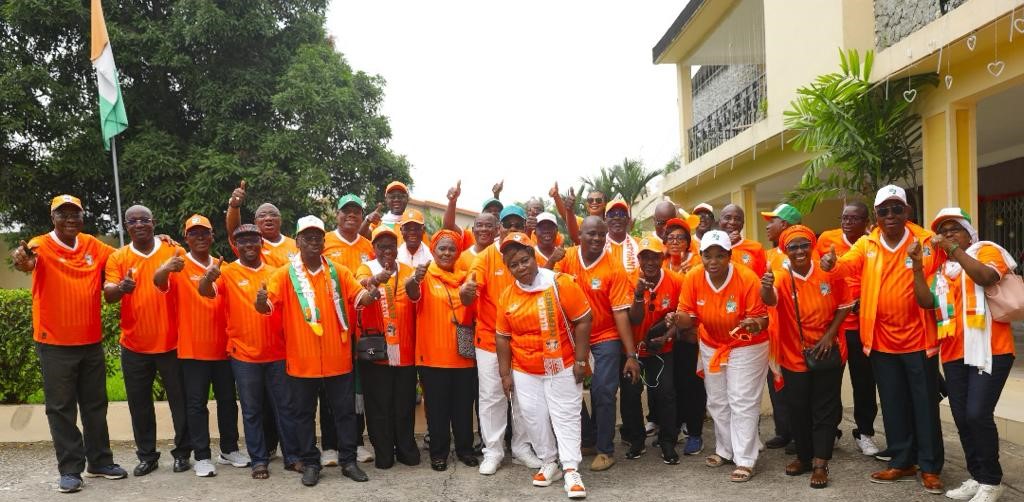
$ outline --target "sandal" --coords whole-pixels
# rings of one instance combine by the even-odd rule
[[[268,479],[270,475],[267,465],[263,464],[256,464],[252,469],[251,475],[253,479]]]
[[[733,462],[729,459],[726,459],[717,454],[712,454],[706,457],[705,462],[706,466],[711,467],[720,467],[727,464],[731,464]]]
[[[810,481],[810,487],[816,489],[821,489],[827,487],[829,483],[829,471],[827,465],[815,465],[813,469]]]
[[[738,483],[746,482],[750,480],[753,476],[753,472],[752,468],[739,466],[730,474],[730,481]]]
[[[798,476],[806,473],[811,471],[812,467],[810,463],[803,461],[799,459],[796,459],[786,466],[785,471],[786,476]]]

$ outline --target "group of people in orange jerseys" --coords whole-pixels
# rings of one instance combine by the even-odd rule
[[[253,479],[267,479],[279,444],[285,468],[300,473],[303,485],[316,486],[324,466],[340,465],[343,476],[362,483],[370,478],[358,463],[371,460],[379,470],[422,462],[414,431],[418,384],[423,388],[430,468],[447,471],[453,445],[457,461],[490,476],[503,466],[507,442],[513,463],[533,468],[532,485],[546,487],[561,479],[568,498],[587,497],[579,465],[589,455],[591,472],[614,466],[617,398],[626,459],[641,458],[650,442],[666,465],[678,464],[682,455],[700,455],[705,414],[713,421],[715,448],[703,461],[709,467],[731,466],[728,480],[739,483],[752,479],[761,449],[793,446],[786,476],[810,475],[810,488],[825,488],[842,417],[841,382],[848,366],[854,393],[855,441],[861,452],[889,462],[870,481],[886,484],[919,476],[923,489],[959,500],[995,501],[1003,491],[993,411],[1015,356],[1010,325],[992,319],[983,291],[1017,266],[998,244],[980,240],[968,214],[956,207],[941,210],[927,230],[908,220],[911,210],[902,187],[882,187],[874,201],[874,227],[865,203],[845,205],[838,228],[816,235],[788,203],[763,213],[771,249],[743,236],[745,216],[741,207],[698,204],[690,214],[667,200],[654,207],[654,231],[633,235],[630,205],[592,190],[583,201],[587,217],[575,217],[575,194],[550,190],[557,216],[533,199],[523,207],[501,203],[499,182],[469,229],[454,222],[461,184],[451,187],[441,230],[429,235],[422,213],[408,207],[409,187],[398,181],[385,187],[383,204],[369,213],[362,198],[350,193],[339,199],[333,231],[314,215],[298,218],[293,239],[281,233],[281,213],[271,202],[257,206],[252,223],[241,223],[247,188],[243,181],[229,198],[225,226],[236,261],[212,257],[213,226],[206,216],[195,214],[183,222],[185,249],[169,237],[154,235],[155,216],[144,206],[131,206],[123,216],[131,243],[117,250],[82,232],[83,202],[61,194],[50,202],[54,231],[34,238],[11,252],[15,268],[32,274],[33,327],[62,492],[79,491],[85,477],[125,478],[128,473],[113,461],[107,430],[99,298],[121,305],[121,360],[138,457],[134,475],[143,477],[159,467],[152,385],[159,373],[174,421],[173,471],[214,477],[217,463],[251,468]],[[940,477],[944,456],[937,404],[947,395],[972,478],[946,492]],[[758,432],[762,394],[767,385],[774,409],[776,436],[763,443]],[[207,401],[211,387],[217,403],[220,453],[212,456]],[[876,403],[880,402],[887,446],[883,452],[875,444]],[[236,402],[240,402],[246,453],[240,451]],[[589,378],[589,407],[584,400],[584,381]],[[364,426],[373,452],[363,447]]]

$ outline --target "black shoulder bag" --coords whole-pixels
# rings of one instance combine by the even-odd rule
[[[388,360],[387,345],[384,335],[379,330],[364,328],[362,320],[362,308],[356,308],[357,326],[359,330],[359,338],[356,344],[356,355],[358,360],[367,361],[384,361]]]

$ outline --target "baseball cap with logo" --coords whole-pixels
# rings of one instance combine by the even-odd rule
[[[79,198],[66,194],[62,194],[57,196],[52,199],[50,208],[52,212],[63,205],[68,204],[74,205],[80,209],[84,209]]]
[[[399,181],[394,181],[390,183],[386,186],[385,194],[386,194],[394,190],[399,190],[404,191],[407,195],[409,192],[408,187],[403,183]]]
[[[538,226],[542,222],[550,222],[557,225],[557,219],[552,213],[548,212],[543,212],[537,215],[536,219]]]
[[[514,215],[518,216],[524,220],[526,219],[526,214],[523,208],[517,205],[510,205],[503,208],[499,216],[499,221],[503,221],[506,217]]]
[[[606,214],[616,207],[620,207],[624,209],[628,214],[630,210],[629,206],[622,198],[618,198],[611,201],[606,205],[605,214]]]
[[[318,217],[312,215],[309,215],[299,218],[296,228],[296,235],[297,235],[308,229],[316,229],[322,232],[326,232],[324,222]]]
[[[186,233],[192,228],[197,226],[206,228],[212,230],[212,226],[209,220],[204,216],[198,214],[194,214],[188,218],[185,223],[184,230]]]
[[[766,221],[770,221],[774,218],[777,217],[792,225],[799,224],[803,216],[797,208],[785,203],[777,205],[772,211],[764,211],[760,213]]]
[[[722,247],[725,251],[731,251],[732,245],[728,234],[720,230],[711,230],[704,234],[700,241],[700,252],[703,252],[711,247],[716,246]]]
[[[255,235],[260,236],[262,235],[258,227],[254,224],[249,223],[240,225],[236,228],[232,234],[232,237],[236,239],[243,235]]]
[[[907,204],[906,191],[902,188],[895,185],[889,185],[882,187],[877,193],[874,202],[874,207],[878,207],[888,200],[899,200],[905,205]]]
[[[639,254],[645,251],[649,251],[657,253],[664,253],[665,250],[663,242],[659,238],[649,236],[641,238],[638,242],[639,248],[637,254]]]
[[[425,222],[423,214],[419,211],[414,209],[407,209],[403,214],[400,220],[399,225],[400,227],[408,223],[416,223],[422,225],[424,225]]]
[[[394,229],[389,226],[385,225],[380,225],[374,229],[371,236],[371,242],[375,242],[378,238],[385,235],[389,235],[397,239],[398,239],[398,235]]]
[[[504,208],[504,204],[498,199],[493,197],[485,200],[481,206],[481,210],[486,210],[489,206],[493,204],[498,204],[499,210]]]
[[[514,244],[530,247],[533,245],[529,237],[524,232],[511,232],[501,241],[499,251],[504,252],[507,246]]]
[[[340,198],[337,204],[337,209],[341,209],[345,206],[353,203],[359,206],[360,208],[365,209],[365,204],[363,200],[359,197],[350,193],[345,195]]]

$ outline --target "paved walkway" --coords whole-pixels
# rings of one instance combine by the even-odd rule
[[[191,473],[172,473],[165,442],[160,442],[166,456],[159,470],[145,477],[115,481],[87,479],[85,490],[65,500],[126,501],[158,500],[209,501],[232,500],[271,501],[282,500],[379,501],[405,500],[412,501],[479,501],[567,500],[559,482],[547,489],[530,486],[531,469],[506,463],[496,475],[487,478],[454,462],[446,473],[433,472],[426,463],[414,468],[399,465],[388,471],[378,471],[370,464],[362,464],[372,480],[359,485],[341,476],[339,468],[325,468],[320,484],[312,489],[301,486],[298,474],[283,471],[279,459],[271,465],[272,477],[265,481],[250,480],[249,470],[220,465],[216,478],[198,478]],[[764,501],[879,500],[940,502],[946,498],[925,493],[916,481],[882,486],[868,482],[868,475],[885,464],[859,454],[849,434],[852,424],[847,417],[842,426],[845,433],[831,466],[832,485],[823,491],[808,488],[808,476],[786,477],[782,470],[791,458],[778,449],[762,453],[755,477],[747,484],[729,483],[727,468],[712,469],[703,466],[703,456],[685,457],[677,467],[662,464],[653,447],[639,460],[624,460],[619,449],[619,463],[602,474],[582,470],[591,501]],[[55,499],[59,495],[55,490],[56,474],[54,454],[50,443],[0,444],[0,501],[34,501]],[[1003,501],[1024,501],[1024,448],[1004,442],[1001,452],[1007,488]],[[946,469],[942,476],[947,485],[957,485],[966,477],[962,452],[953,427],[946,423]],[[114,458],[130,471],[135,462],[131,443],[116,443]],[[763,420],[762,435],[766,437],[769,420]],[[706,426],[705,438],[710,440],[714,433]]]

